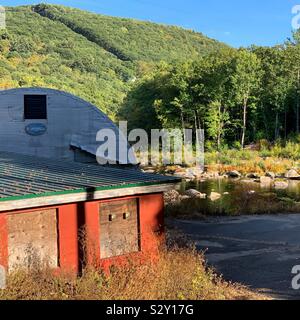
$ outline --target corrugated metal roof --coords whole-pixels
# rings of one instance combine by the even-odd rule
[[[118,169],[96,165],[88,165],[76,163],[22,155],[4,152],[0,152],[0,201],[5,201],[40,196],[45,196],[68,193],[96,191],[141,186],[164,184],[180,182],[181,179],[172,177],[153,174],[147,174],[137,170],[128,170]]]

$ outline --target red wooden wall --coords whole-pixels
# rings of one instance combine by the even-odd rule
[[[154,194],[123,198],[121,200],[134,198],[138,199],[139,207],[140,237],[141,251],[130,255],[101,260],[100,257],[100,233],[101,231],[99,223],[99,203],[106,201],[115,201],[120,199],[116,199],[97,201],[89,201],[82,203],[69,204],[52,207],[57,209],[58,215],[59,270],[65,272],[74,272],[78,273],[83,266],[83,264],[100,266],[106,268],[113,264],[121,264],[127,262],[129,257],[137,260],[152,259],[156,259],[158,255],[158,250],[160,245],[164,238],[164,228],[163,211],[164,205],[162,192],[159,194]],[[7,214],[27,213],[48,208],[41,208],[29,209],[18,211],[0,213],[0,265],[8,268],[8,243]],[[85,244],[82,246],[79,240],[81,234],[85,234]]]

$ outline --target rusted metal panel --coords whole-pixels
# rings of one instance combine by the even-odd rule
[[[129,200],[125,200],[109,202],[100,204],[100,257],[103,259],[124,255],[130,253],[137,252],[140,250],[139,237],[139,223],[137,199],[131,199]]]
[[[38,268],[46,266],[53,267],[58,267],[58,242],[57,219],[57,213],[56,209],[18,214],[10,214],[8,217],[8,261],[9,270],[11,270],[19,267],[24,268]]]

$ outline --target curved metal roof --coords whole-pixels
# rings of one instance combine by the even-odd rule
[[[135,159],[135,156],[128,143],[127,139],[122,132],[106,114],[102,112],[99,108],[87,101],[70,93],[62,91],[56,89],[39,87],[30,87],[26,88],[21,87],[21,88],[8,89],[0,91],[0,100],[1,96],[19,94],[17,93],[26,94],[46,94],[62,95],[70,99],[72,99],[85,106],[95,113],[95,118],[98,119],[100,128],[107,128],[112,129],[116,134],[117,140],[117,145],[121,144],[126,145],[127,149],[130,153],[130,155],[128,155],[128,159]],[[96,132],[76,132],[76,134],[73,134],[70,141],[69,145],[80,149],[96,156],[98,148],[101,143],[96,141]],[[117,148],[116,153],[116,159],[110,159],[117,162],[122,163],[120,160],[121,158],[119,154],[119,148]],[[5,149],[3,150],[16,152],[13,150],[7,150]],[[103,154],[102,157],[106,157]],[[91,144],[91,140],[93,141]]]

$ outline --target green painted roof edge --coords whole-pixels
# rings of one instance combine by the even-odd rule
[[[91,192],[104,191],[110,190],[123,189],[137,187],[149,186],[169,184],[173,184],[182,182],[182,178],[174,178],[176,177],[163,181],[154,181],[138,183],[110,186],[94,187],[90,187],[71,190],[59,191],[48,192],[39,194],[30,194],[18,196],[14,196],[2,198],[0,198],[0,202],[14,201],[19,200],[48,197],[52,196],[63,195],[82,193],[87,193]]]

